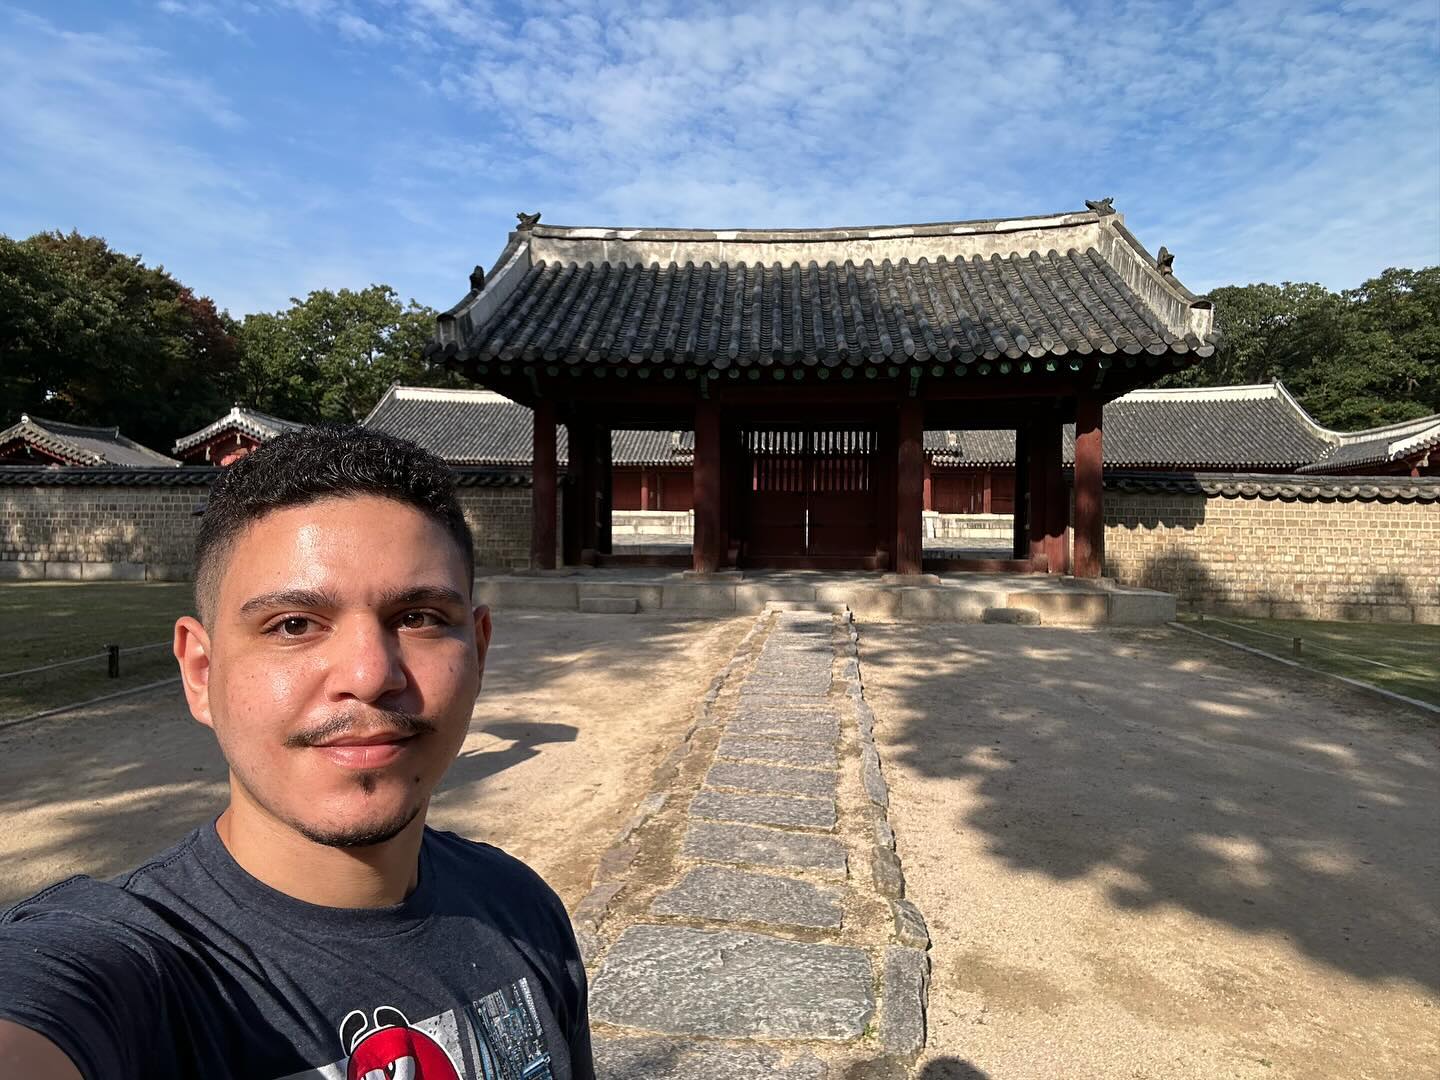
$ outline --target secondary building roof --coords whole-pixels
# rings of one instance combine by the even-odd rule
[[[362,423],[367,427],[410,440],[456,465],[530,466],[532,459],[532,410],[492,391],[443,389],[391,386]],[[612,433],[612,461],[618,465],[692,464],[694,436],[689,432],[661,431],[616,431]],[[563,464],[568,460],[567,430],[561,425],[557,434],[558,461]]]
[[[84,426],[49,420],[22,414],[19,422],[0,432],[0,462],[13,465],[34,463],[49,466],[104,466],[137,467],[178,466],[179,462],[144,446],[120,434],[118,427]]]
[[[1106,466],[1111,468],[1333,472],[1396,461],[1440,446],[1440,415],[1355,433],[1335,432],[1316,423],[1279,381],[1256,385],[1134,391],[1104,406],[1104,449]],[[532,410],[492,391],[436,389],[392,386],[363,424],[414,441],[454,464],[529,466],[532,452]],[[1015,436],[1011,430],[926,431],[924,447],[938,465],[1011,466],[1015,459]],[[692,465],[694,444],[692,431],[616,431],[612,433],[612,457],[616,466]],[[1064,462],[1073,464],[1074,430],[1066,425],[1063,446]],[[562,424],[557,435],[559,461],[567,460],[566,432]]]
[[[212,423],[176,441],[173,448],[175,454],[183,456],[190,451],[218,437],[237,432],[245,434],[262,443],[283,433],[298,430],[306,426],[301,423],[276,417],[237,404],[227,413]]]
[[[1082,212],[1025,218],[841,229],[733,230],[615,229],[540,225],[537,215],[523,217],[489,278],[477,267],[469,294],[441,317],[430,355],[462,363],[477,377],[516,368],[578,366],[586,370],[620,367],[828,369],[869,364],[922,365],[927,374],[1078,370],[1086,356],[1123,358],[1130,367],[1147,358],[1211,355],[1215,344],[1212,307],[1174,279],[1167,252],[1157,259],[1144,250],[1106,201]]]

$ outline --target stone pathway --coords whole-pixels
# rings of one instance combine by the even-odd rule
[[[923,1044],[928,938],[921,915],[903,896],[903,880],[886,814],[888,794],[872,734],[873,715],[863,700],[855,626],[846,612],[782,611],[764,613],[698,705],[695,723],[685,741],[656,772],[656,786],[601,861],[594,888],[573,915],[591,973],[590,1010],[601,1080],[702,1080],[755,1077],[831,1080],[899,1075]]]

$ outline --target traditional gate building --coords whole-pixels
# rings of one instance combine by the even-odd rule
[[[569,564],[609,552],[612,430],[694,431],[694,570],[709,573],[728,566],[871,568],[913,574],[923,569],[924,431],[1011,428],[1016,432],[1016,501],[1025,508],[1010,569],[1100,575],[1103,542],[1102,409],[1107,401],[1214,353],[1213,311],[1174,278],[1165,249],[1152,258],[1105,200],[1082,212],[1027,218],[856,229],[719,231],[551,227],[523,214],[491,276],[476,267],[467,296],[440,318],[430,357],[533,409],[533,565],[551,568],[558,545]],[[1071,511],[1062,484],[1061,431],[1074,423],[1074,555],[1064,542]],[[557,521],[556,425],[567,428],[569,459],[563,521]]]

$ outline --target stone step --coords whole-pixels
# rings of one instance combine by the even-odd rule
[[[1037,611],[1021,608],[999,607],[985,608],[981,618],[984,623],[997,624],[1024,625],[1038,625],[1042,622],[1040,615]]]
[[[799,795],[818,797],[835,797],[837,777],[834,771],[817,770],[766,765],[716,762],[705,776],[705,784],[710,787],[727,788],[766,794]]]
[[[703,790],[691,798],[690,817],[703,819],[833,831],[837,822],[835,800],[826,799],[768,795],[733,794]]]
[[[704,866],[690,869],[674,887],[659,895],[650,906],[652,914],[683,916],[725,922],[743,922],[816,929],[839,929],[843,923],[837,890],[795,879],[716,866]]]
[[[669,1035],[738,1038],[842,1040],[860,1038],[875,1011],[874,974],[868,953],[855,947],[792,941],[757,933],[642,924],[626,929],[607,952],[590,990],[590,1016],[598,1022]]]
[[[583,613],[612,614],[636,614],[639,609],[639,600],[633,597],[586,597],[579,599],[578,604],[579,611]]]
[[[826,877],[844,879],[849,868],[845,845],[837,838],[788,832],[750,825],[691,821],[683,840],[681,851],[684,856],[695,859],[732,865],[749,865],[814,873]]]
[[[771,736],[750,736],[738,734],[726,734],[720,741],[717,751],[719,757],[741,761],[757,761],[790,766],[835,768],[837,763],[836,751],[833,743],[799,741]]]
[[[762,708],[748,709],[742,701],[741,712],[727,724],[726,734],[779,737],[804,741],[834,744],[839,737],[840,729],[838,714],[833,711],[789,711],[777,708]]]

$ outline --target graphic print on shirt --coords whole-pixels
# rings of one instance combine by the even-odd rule
[[[350,1052],[346,1068],[346,1080],[461,1080],[458,1070],[448,1054],[432,1037],[412,1026],[400,1010],[390,1006],[380,1006],[373,1011],[373,1028],[362,1010],[355,1010],[346,1016],[339,1027],[342,1044],[348,1043]]]
[[[521,978],[463,1006],[412,1023],[400,1009],[389,1005],[376,1006],[368,1015],[363,1009],[352,1010],[339,1025],[340,1044],[349,1052],[347,1058],[294,1075],[286,1080],[554,1080],[552,1061],[540,1016],[527,979]]]

